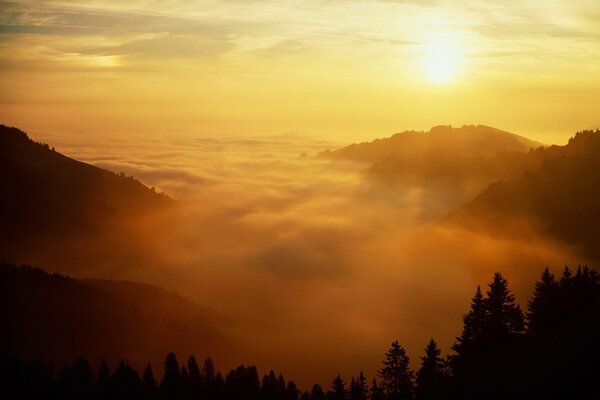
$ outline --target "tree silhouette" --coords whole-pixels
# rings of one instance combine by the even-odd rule
[[[527,315],[528,321],[528,333],[532,336],[540,336],[544,331],[553,330],[557,328],[557,323],[560,317],[560,310],[561,296],[559,284],[556,280],[553,274],[551,274],[548,268],[545,268],[539,280],[535,285],[532,298],[528,303],[528,311]]]
[[[347,394],[346,385],[344,381],[339,374],[332,380],[331,389],[327,393],[327,400],[347,400]]]
[[[180,367],[176,355],[171,352],[166,357],[164,365],[164,372],[162,380],[160,384],[160,397],[166,399],[172,399],[179,398],[181,394],[181,378]]]
[[[324,392],[322,388],[319,384],[315,384],[311,389],[310,394],[310,400],[325,400],[326,398],[325,392]]]
[[[455,352],[450,358],[450,369],[441,357],[441,351],[432,338],[427,345],[413,386],[413,376],[405,350],[396,340],[386,353],[382,368],[378,372],[381,383],[374,379],[369,391],[363,372],[350,380],[349,390],[339,374],[333,381],[326,395],[318,384],[302,394],[301,400],[333,400],[468,399],[600,399],[600,345],[600,274],[585,265],[574,272],[566,268],[558,282],[548,268],[544,270],[535,286],[528,308],[526,331],[521,311],[508,287],[508,282],[499,274],[494,274],[485,298],[479,286],[472,299],[470,309],[463,317],[464,327],[453,348]],[[36,358],[23,364],[20,359],[0,353],[0,397],[11,399],[102,400],[106,399],[161,400],[299,400],[299,391],[294,382],[286,380],[272,370],[259,381],[256,367],[239,366],[228,373],[226,380],[215,368],[211,359],[206,359],[201,369],[192,355],[185,365],[180,365],[174,353],[169,353],[165,360],[163,378],[159,386],[148,363],[141,377],[126,361],[121,361],[112,376],[106,362],[100,362],[96,380],[87,360],[81,357],[55,375],[53,365]]]
[[[409,368],[409,359],[404,348],[396,341],[394,341],[385,356],[384,365],[378,372],[382,380],[382,384],[386,399],[391,400],[398,400],[411,399],[413,391],[413,373]]]
[[[495,273],[493,280],[489,285],[489,289],[485,301],[486,314],[487,320],[484,326],[484,334],[490,336],[485,339],[492,340],[502,340],[523,334],[525,328],[524,317],[519,305],[515,303],[515,298],[508,288],[508,283],[504,277],[499,273]]]
[[[524,331],[524,316],[508,287],[508,283],[500,273],[495,273],[486,295],[484,299],[479,286],[471,303],[471,309],[463,318],[464,325],[461,335],[452,347],[456,354],[450,357],[453,375],[453,395],[464,398],[504,398],[512,395],[518,386],[522,385],[520,374],[515,366],[524,364],[523,355],[521,350]]]
[[[425,356],[421,357],[421,367],[416,375],[415,399],[420,400],[442,399],[448,397],[447,388],[447,380],[448,380],[445,361],[440,358],[441,351],[435,342],[432,338],[425,349]]]
[[[121,361],[117,369],[111,379],[111,399],[120,400],[130,400],[142,399],[142,382],[137,372],[126,363]]]
[[[111,378],[110,373],[109,367],[106,361],[102,360],[98,370],[98,375],[96,384],[98,393],[100,399],[108,399],[110,395]]]
[[[352,377],[351,381],[349,394],[350,400],[367,400],[368,395],[368,391],[367,382],[362,370],[357,378]]]
[[[142,391],[144,398],[150,400],[154,400],[158,398],[158,383],[155,378],[152,367],[149,362],[143,372],[142,383]]]
[[[285,394],[283,398],[285,400],[299,400],[299,393],[300,393],[296,385],[293,381],[288,381],[285,391]]]
[[[198,398],[202,393],[203,384],[202,375],[200,369],[196,360],[193,355],[189,357],[187,364],[189,393],[191,398]]]
[[[256,367],[252,366],[248,367],[241,365],[229,372],[225,379],[226,393],[227,397],[231,399],[236,399],[253,400],[257,399],[261,388]]]
[[[370,400],[385,400],[385,393],[383,387],[378,383],[376,379],[373,379],[370,391]]]
[[[471,307],[468,313],[463,316],[463,327],[461,335],[457,338],[457,342],[451,348],[458,354],[453,359],[456,368],[460,368],[463,360],[469,356],[472,351],[474,346],[481,341],[486,318],[486,312],[483,295],[480,286],[477,286],[476,292],[471,301]]]
[[[78,357],[71,368],[64,368],[62,374],[62,380],[63,392],[66,398],[71,399],[87,398],[91,397],[94,391],[94,379],[93,372],[88,362],[82,357]]]

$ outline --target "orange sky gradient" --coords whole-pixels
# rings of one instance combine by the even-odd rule
[[[349,142],[383,136],[406,129],[426,129],[438,124],[484,124],[499,127],[547,143],[564,143],[574,131],[598,126],[600,110],[600,3],[594,0],[560,1],[484,1],[472,3],[439,0],[417,1],[169,1],[134,0],[114,1],[9,1],[0,1],[0,121],[35,132],[87,135],[110,132],[115,135],[139,134],[236,135],[276,134],[294,132]]]

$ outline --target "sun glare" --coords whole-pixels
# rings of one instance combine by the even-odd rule
[[[461,63],[462,53],[460,47],[453,43],[439,41],[425,46],[422,60],[424,73],[428,81],[437,84],[446,84],[455,80]]]

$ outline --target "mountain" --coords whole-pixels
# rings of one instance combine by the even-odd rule
[[[40,269],[3,263],[0,266],[0,317],[4,325],[0,332],[0,357],[16,355],[24,359],[41,357],[58,363],[71,362],[77,355],[84,355],[96,364],[103,358],[113,365],[123,358],[141,367],[148,361],[160,362],[168,351],[179,351],[183,354],[207,355],[218,351],[225,338],[218,329],[219,321],[203,308],[176,294],[154,286],[137,283],[106,280],[79,280],[56,274],[49,274]]]
[[[120,252],[119,243],[124,243],[134,236],[137,225],[148,216],[174,207],[175,202],[166,195],[157,193],[131,177],[115,173],[66,157],[47,145],[31,140],[26,133],[16,128],[0,125],[0,186],[3,190],[0,202],[0,260],[40,264],[70,272],[97,258],[99,254],[114,254]]]
[[[390,159],[404,159],[408,160],[427,159],[433,159],[437,157],[490,157],[502,152],[526,152],[532,148],[538,147],[542,144],[518,135],[483,125],[466,125],[459,128],[454,128],[450,126],[436,126],[428,132],[408,131],[396,134],[390,137],[357,144],[353,144],[337,150],[328,150],[321,153],[322,158],[343,159],[373,163],[378,163]]]
[[[471,202],[450,214],[445,222],[488,232],[505,232],[518,235],[524,223],[542,232],[571,245],[580,251],[582,255],[596,261],[600,261],[600,231],[597,226],[600,218],[600,130],[579,132],[564,146],[554,146],[538,149],[530,153],[527,157],[533,160],[530,165],[540,164],[537,168],[530,169],[516,178],[492,184]]]
[[[140,214],[147,211],[168,205],[173,202],[165,195],[156,193],[135,179],[108,171],[67,157],[55,151],[45,144],[35,142],[19,129],[0,125],[0,184],[5,194],[0,199],[0,217],[3,222],[0,234],[20,235],[24,234],[28,236],[35,233],[64,233],[72,231],[93,230],[107,225],[115,218]]]
[[[470,125],[457,128],[449,126],[437,126],[426,132],[408,131],[396,134],[391,137],[348,146],[337,150],[321,152],[319,156],[332,160],[349,160],[368,163],[364,174],[368,181],[394,185],[401,189],[409,187],[422,188],[429,192],[443,197],[448,211],[471,200],[492,182],[518,176],[534,162],[535,157],[527,157],[528,152],[542,145],[523,137],[483,125]]]

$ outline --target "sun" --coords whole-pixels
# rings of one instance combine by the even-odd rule
[[[463,53],[462,49],[457,44],[446,41],[437,41],[424,46],[422,61],[422,66],[426,79],[430,82],[436,84],[447,84],[453,82],[456,78],[462,63]]]

